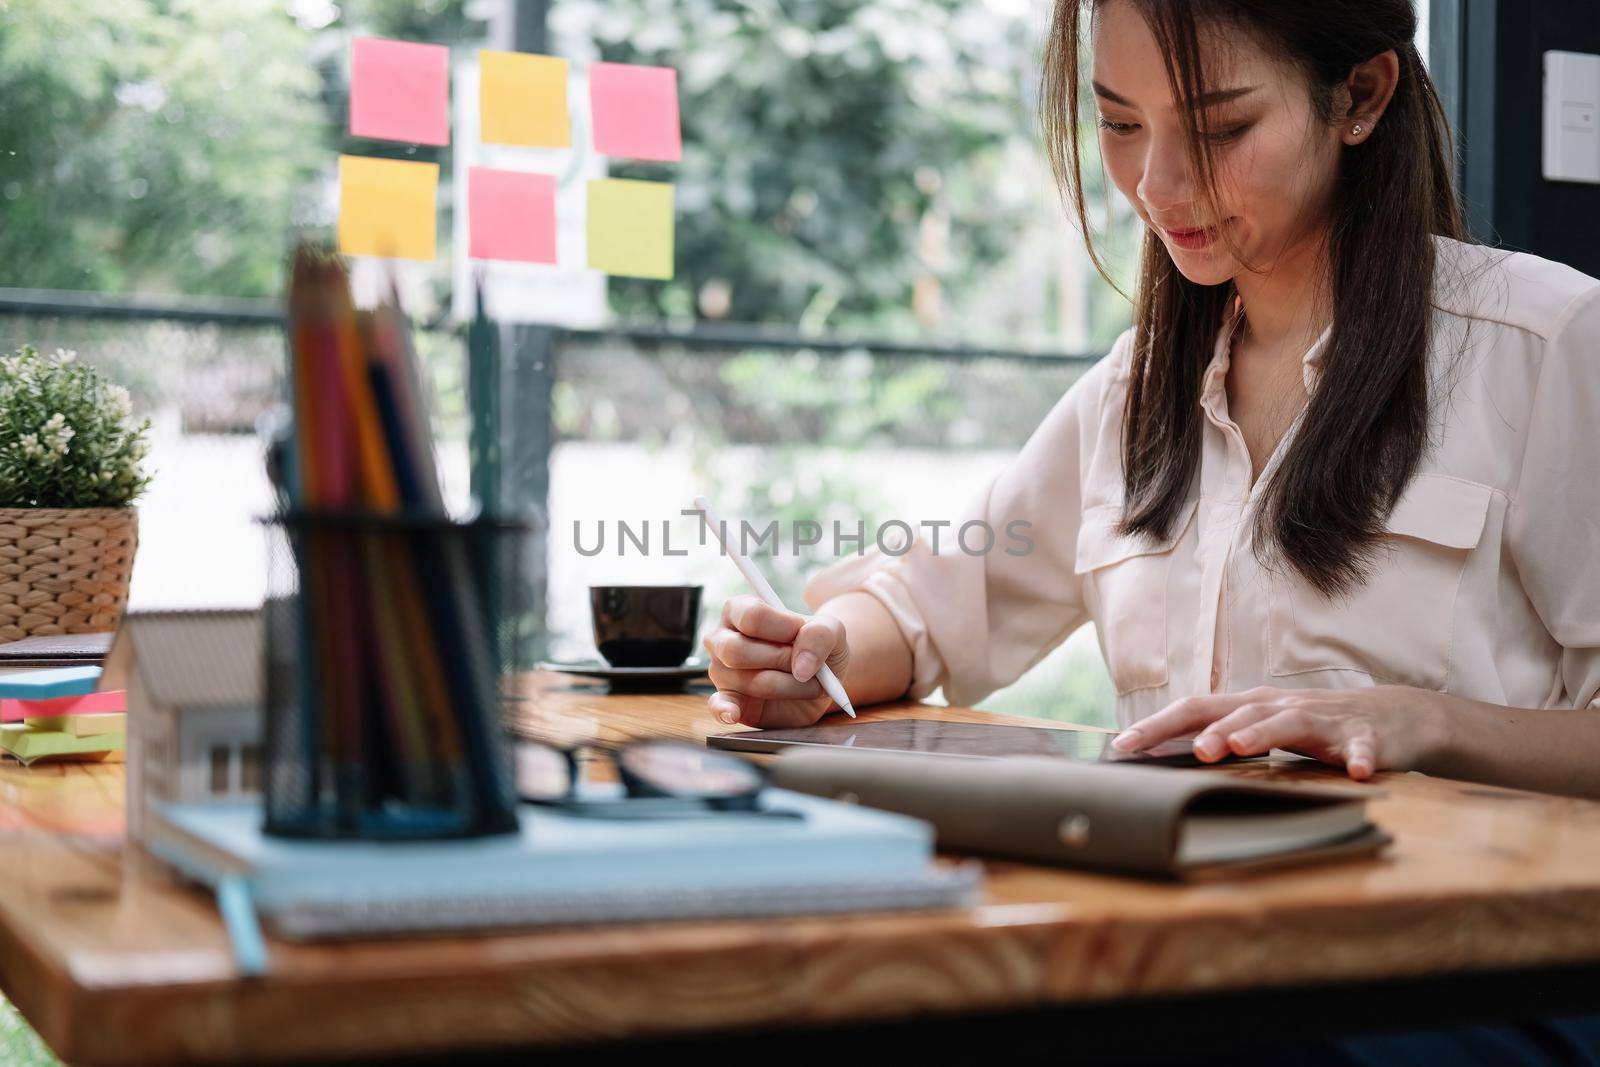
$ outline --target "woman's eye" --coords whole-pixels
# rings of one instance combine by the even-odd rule
[[[1248,124],[1224,131],[1207,132],[1203,134],[1210,142],[1219,144],[1231,141],[1239,137],[1250,128]]]
[[[1250,128],[1250,124],[1245,124],[1228,130],[1214,132],[1202,131],[1202,135],[1213,144],[1220,144],[1229,142],[1236,139],[1242,135]],[[1126,136],[1136,128],[1134,124],[1119,123],[1102,118],[1097,118],[1097,124],[1100,129],[1106,130],[1117,136]]]

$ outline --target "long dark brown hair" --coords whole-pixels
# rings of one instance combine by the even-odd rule
[[[1399,81],[1381,120],[1361,144],[1343,149],[1329,220],[1322,291],[1331,302],[1332,330],[1300,427],[1262,493],[1254,521],[1258,556],[1272,564],[1277,554],[1325,596],[1345,592],[1365,581],[1388,515],[1418,466],[1429,443],[1428,351],[1434,287],[1434,235],[1468,240],[1452,179],[1449,123],[1413,42],[1418,20],[1410,0],[1124,0],[1142,15],[1163,55],[1167,78],[1186,132],[1188,164],[1208,219],[1219,219],[1210,144],[1199,131],[1192,102],[1207,89],[1199,35],[1215,28],[1244,35],[1303,73],[1315,116],[1326,125],[1335,123],[1335,91],[1356,65],[1393,48],[1399,57]],[[1182,276],[1157,234],[1145,232],[1136,291],[1131,373],[1123,424],[1124,533],[1166,539],[1190,491],[1199,463],[1202,430],[1201,381],[1234,296],[1233,284],[1199,286]],[[1044,58],[1041,103],[1046,143],[1056,177],[1074,210],[1096,269],[1114,285],[1092,244],[1081,175],[1079,109],[1083,17],[1103,0],[1057,0]],[[1224,228],[1223,239],[1236,256],[1241,254]]]

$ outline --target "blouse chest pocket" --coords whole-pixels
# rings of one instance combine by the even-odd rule
[[[1175,551],[1195,513],[1197,500],[1189,500],[1179,514],[1170,537],[1160,543],[1116,532],[1123,513],[1120,504],[1086,510],[1081,521],[1076,551],[1075,570],[1085,585],[1086,605],[1096,623],[1100,643],[1114,686],[1119,694],[1167,684],[1169,677],[1168,630],[1169,582]]]
[[[1457,596],[1468,558],[1481,540],[1493,491],[1489,486],[1441,475],[1416,474],[1391,513],[1368,581],[1347,595],[1326,599],[1287,566],[1269,578],[1268,659],[1270,674],[1281,676],[1331,669],[1361,672],[1377,681],[1445,691],[1449,683]]]

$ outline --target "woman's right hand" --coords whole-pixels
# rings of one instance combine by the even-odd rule
[[[811,725],[836,705],[825,692],[815,675],[823,662],[842,680],[849,657],[843,621],[828,615],[806,616],[772,607],[754,595],[741,595],[724,602],[720,623],[702,642],[711,657],[709,674],[718,691],[708,699],[711,713],[724,723],[774,728]]]

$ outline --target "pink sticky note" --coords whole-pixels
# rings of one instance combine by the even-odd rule
[[[430,145],[449,144],[448,109],[448,47],[376,38],[355,38],[352,47],[350,94],[350,133],[355,136]]]
[[[556,260],[556,179],[553,175],[520,172],[470,166],[468,173],[469,255],[476,258],[554,264]]]
[[[36,700],[6,699],[0,700],[0,721],[17,722],[27,718],[122,712],[126,710],[126,690],[108,690],[73,696]]]
[[[596,62],[589,66],[589,79],[594,149],[601,154],[642,160],[677,161],[681,160],[681,141],[676,71],[671,68]]]

